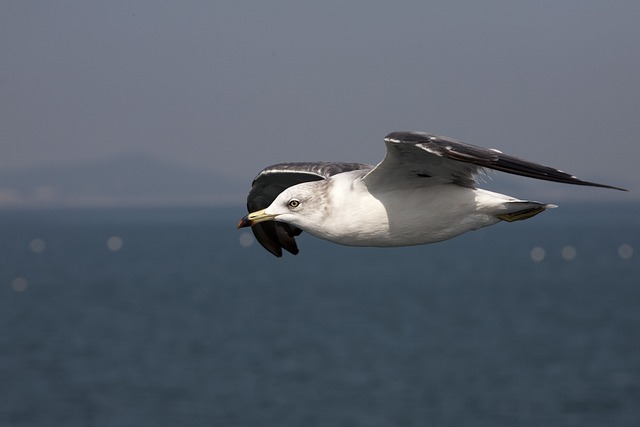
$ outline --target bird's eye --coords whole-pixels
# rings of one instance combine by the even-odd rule
[[[300,202],[296,199],[293,199],[289,201],[288,206],[292,208],[295,208],[299,206]]]

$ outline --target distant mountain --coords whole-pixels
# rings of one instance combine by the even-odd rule
[[[53,165],[8,172],[0,171],[0,208],[27,207],[61,207],[199,205],[239,205],[244,204],[250,181],[237,181],[213,173],[189,170],[166,161],[140,155],[128,155],[109,159],[62,165]],[[558,204],[580,200],[630,200],[629,193],[552,183],[500,173],[489,172],[487,176],[481,176],[480,187],[520,198]]]
[[[204,205],[239,204],[244,203],[248,182],[240,182],[212,173],[191,170],[160,160],[140,155],[131,155],[107,159],[61,165],[51,165],[8,172],[0,172],[0,207],[49,207],[86,206]]]

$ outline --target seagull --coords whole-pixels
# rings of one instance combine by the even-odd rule
[[[627,191],[622,188],[580,180],[575,176],[553,168],[504,154],[500,151],[468,144],[446,137],[416,131],[396,131],[384,137],[387,151],[385,158],[376,166],[357,163],[331,162],[281,163],[264,168],[254,179],[247,198],[248,214],[239,221],[237,228],[250,227],[259,243],[276,257],[282,257],[282,248],[295,255],[299,252],[295,239],[303,231],[322,239],[348,246],[393,247],[419,245],[443,241],[464,233],[504,221],[511,222],[528,219],[556,205],[520,199],[478,188],[476,179],[486,168],[532,178],[568,184],[606,188]]]

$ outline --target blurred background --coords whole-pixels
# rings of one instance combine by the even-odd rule
[[[382,138],[393,130],[423,130],[510,153],[564,169],[584,178],[637,189],[640,179],[633,173],[640,148],[634,139],[640,132],[640,57],[637,52],[639,6],[636,2],[550,1],[516,3],[490,2],[274,2],[185,2],[117,1],[102,3],[70,1],[40,4],[7,0],[0,5],[0,78],[0,207],[198,204],[241,204],[251,179],[265,166],[282,161],[343,160],[377,164],[385,154]],[[587,199],[606,197],[638,198],[637,192],[623,195],[535,183],[534,188]]]
[[[1,426],[259,425],[440,426],[636,426],[640,421],[640,262],[639,178],[637,172],[640,96],[640,3],[631,1],[445,2],[238,2],[64,1],[39,3],[4,0],[0,5],[0,417]],[[383,137],[393,130],[423,130],[555,166],[584,179],[629,188],[629,192],[567,186],[490,173],[481,186],[524,198],[557,204],[561,207],[522,223],[502,224],[435,245],[394,249],[340,247],[303,235],[299,237],[300,254],[276,259],[261,248],[249,232],[235,230],[252,178],[265,166],[282,161],[353,161],[375,164],[385,156]]]

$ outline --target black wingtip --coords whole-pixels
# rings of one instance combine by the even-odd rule
[[[561,170],[505,154],[495,149],[487,149],[458,141],[451,138],[434,135],[429,133],[413,131],[395,131],[388,134],[385,138],[385,142],[414,144],[419,143],[432,144],[436,154],[452,160],[473,164],[480,167],[492,169],[516,175],[559,183],[604,188],[622,191],[629,191],[624,188],[582,180]]]
[[[283,249],[294,255],[298,254],[299,250],[295,241],[295,237],[301,233],[301,230],[283,223],[277,223],[273,221],[266,221],[251,225],[251,229],[257,241],[269,252],[273,255],[279,258],[283,256]],[[241,220],[239,225],[244,225],[243,219]]]
[[[573,176],[571,181],[559,181],[564,183],[578,185],[594,187],[601,188],[610,189],[627,192],[630,190],[620,187],[614,186],[586,181],[581,180],[574,176]]]
[[[629,192],[629,190],[624,188],[613,186],[611,186],[605,185],[604,188],[608,188],[617,190],[627,192]]]

